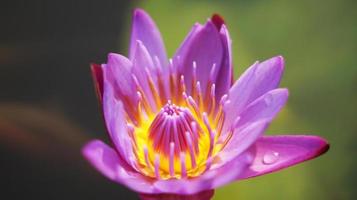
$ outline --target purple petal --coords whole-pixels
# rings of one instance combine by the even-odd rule
[[[211,190],[238,179],[250,164],[253,158],[250,152],[245,153],[236,158],[222,167],[212,170],[207,171],[200,176],[188,179],[180,179],[158,180],[149,178],[142,175],[135,171],[125,163],[115,151],[101,141],[95,140],[85,146],[82,151],[87,160],[99,171],[108,178],[113,181],[120,183],[133,190],[140,193],[151,194],[160,194],[165,193],[185,195],[189,195],[198,193],[202,191]]]
[[[98,98],[101,104],[102,101],[103,91],[103,70],[101,66],[102,65],[96,64],[91,64],[91,70],[92,76],[94,83],[96,93]]]
[[[117,169],[119,165],[121,165],[126,166],[125,162],[122,161],[119,157],[117,153],[110,147],[99,140],[93,140],[85,145],[82,150],[82,153],[87,160],[99,171],[105,176],[110,179],[113,180],[116,178],[117,174]]]
[[[147,98],[151,106],[151,107],[155,108],[156,105],[151,91],[149,85],[149,81],[146,70],[147,71],[149,71],[153,78],[153,80],[156,85],[157,77],[155,71],[153,60],[145,46],[141,41],[137,41],[136,46],[136,51],[132,61],[133,63],[132,73],[135,75],[140,85],[143,90],[144,94]]]
[[[248,105],[241,114],[239,118],[239,121],[235,123],[235,128],[238,128],[247,124],[250,123],[264,119],[271,121],[277,114],[282,108],[285,104],[288,98],[288,90],[283,88],[279,88],[270,91],[266,93]]]
[[[124,95],[122,96],[132,97],[136,94],[135,87],[131,75],[132,64],[130,60],[123,56],[118,54],[112,53],[111,52],[108,56],[108,60],[105,68],[104,68],[107,80],[111,81],[112,78],[114,82],[112,85],[120,90],[120,93]],[[131,98],[131,100],[132,100],[136,98]]]
[[[133,163],[132,158],[134,155],[132,151],[132,146],[131,141],[129,136],[126,123],[125,114],[122,102],[116,99],[115,94],[111,85],[109,82],[105,81],[104,84],[103,108],[103,110],[106,124],[111,140],[114,144],[118,152],[128,163]]]
[[[154,183],[155,190],[151,193],[163,193],[184,194],[188,195],[197,193],[203,191],[217,188],[238,179],[241,175],[246,169],[252,161],[252,155],[248,152],[242,154],[231,161],[227,163],[221,167],[215,169],[211,169],[200,175],[200,176],[188,179],[179,179],[159,180]]]
[[[156,55],[160,62],[162,67],[166,67],[167,63],[167,58],[165,49],[163,41],[160,33],[156,25],[149,15],[145,11],[141,9],[135,9],[133,16],[133,21],[131,37],[130,50],[129,56],[132,61],[136,51],[137,45],[136,47],[136,43],[139,39],[145,45],[149,53],[153,59]]]
[[[217,156],[219,156],[221,160],[228,161],[237,156],[248,148],[262,135],[269,124],[284,105],[287,99],[288,95],[288,89],[276,89],[266,93],[260,97],[250,104],[247,107],[242,113],[231,129],[234,130],[231,138],[228,134],[229,132],[222,134],[219,139],[219,143],[225,143],[226,138],[230,138],[230,139],[224,148]]]
[[[173,58],[176,64],[173,66],[176,71],[178,69],[176,68],[180,68],[184,67],[180,65],[182,65],[182,60],[180,54],[181,56],[182,52],[187,52],[191,46],[191,44],[197,33],[201,31],[203,27],[201,24],[197,23],[195,23],[186,37],[177,50]]]
[[[228,30],[224,24],[222,26],[221,24],[220,34],[223,42],[223,46],[224,52],[222,63],[217,74],[217,76],[215,80],[216,88],[216,93],[217,101],[225,94],[227,94],[230,87],[231,87],[233,79],[232,57],[231,42],[232,44],[229,34]]]
[[[229,141],[223,150],[217,155],[223,160],[229,160],[238,155],[250,147],[264,132],[269,123],[270,123],[286,102],[288,95],[288,89],[275,89],[265,94],[253,102],[242,112],[240,117],[236,121],[231,129],[234,131]],[[228,134],[222,134],[220,138],[220,142],[224,142],[228,138],[229,138]]]
[[[223,46],[220,35],[214,24],[210,20],[202,27],[199,25],[197,25],[193,28],[191,32],[174,56],[175,58],[180,57],[178,69],[179,73],[185,75],[185,82],[189,93],[191,92],[193,64],[195,61],[197,65],[197,80],[200,81],[201,86],[203,92],[205,92],[209,78],[210,72],[214,63],[219,68],[221,64],[223,56]]]
[[[153,187],[150,180],[135,171],[124,161],[121,158],[116,152],[116,151],[101,141],[97,140],[93,140],[86,145],[82,150],[82,153],[87,160],[100,172],[105,176],[111,180],[117,182],[126,186],[136,191],[147,193],[152,191]]]
[[[243,126],[235,130],[231,139],[225,148],[220,152],[216,155],[216,159],[222,161],[213,165],[212,164],[212,168],[217,168],[234,159],[242,153],[252,145],[264,132],[268,125],[270,121],[271,120],[269,120],[264,119],[259,121],[253,122],[245,126]]]
[[[249,178],[280,170],[299,163],[312,159],[321,155],[329,149],[329,145],[326,140],[317,136],[295,135],[283,135],[279,136],[267,136],[261,137],[251,149],[251,152],[255,153],[255,157],[252,164],[242,177],[243,178]]]
[[[226,105],[224,109],[226,118],[223,130],[225,132],[231,125],[237,116],[239,116],[246,106],[257,98],[269,91],[276,88],[279,84],[283,72],[284,66],[284,62],[283,57],[277,56],[265,61],[261,63],[255,63],[243,73],[239,79],[237,80],[229,91],[229,99],[230,103]]]

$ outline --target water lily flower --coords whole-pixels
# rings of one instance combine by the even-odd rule
[[[226,25],[220,15],[214,15],[203,25],[196,23],[172,58],[168,60],[160,33],[152,19],[143,10],[137,9],[134,13],[130,45],[128,58],[119,54],[109,53],[107,64],[91,65],[96,87],[101,102],[106,125],[112,144],[108,145],[99,140],[94,140],[85,145],[82,151],[86,159],[104,176],[141,194],[141,199],[167,199],[179,197],[195,199],[208,199],[212,197],[214,189],[231,182],[274,172],[318,156],[327,151],[328,143],[318,136],[295,135],[263,136],[265,130],[286,102],[289,90],[278,87],[284,68],[284,58],[278,55],[263,62],[256,62],[243,73],[237,81],[233,81],[231,41]]]

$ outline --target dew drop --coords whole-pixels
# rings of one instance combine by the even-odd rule
[[[267,151],[263,157],[263,163],[267,165],[274,164],[279,158],[279,153],[274,151],[268,151],[268,153]]]

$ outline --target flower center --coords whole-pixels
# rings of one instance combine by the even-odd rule
[[[134,168],[147,176],[158,179],[187,178],[198,176],[208,169],[214,161],[213,157],[225,146],[230,137],[222,141],[217,141],[220,136],[225,117],[223,110],[223,106],[227,99],[227,95],[223,95],[218,102],[216,98],[215,84],[210,79],[203,88],[197,79],[196,66],[193,62],[193,67],[192,76],[188,82],[185,82],[185,76],[176,72],[171,62],[170,67],[170,75],[165,80],[161,71],[156,72],[159,74],[152,73],[146,68],[146,78],[147,82],[140,82],[146,79],[139,79],[133,75],[133,79],[136,85],[138,100],[135,106],[130,101],[126,101],[127,106],[129,134],[132,139],[135,157],[132,158],[135,164]],[[166,91],[164,86],[167,86],[168,91]],[[211,67],[213,72],[215,67]]]
[[[151,124],[149,130],[149,136],[153,149],[163,155],[168,157],[173,156],[178,158],[182,152],[185,153],[190,153],[191,151],[192,156],[199,153],[198,142],[199,135],[202,131],[197,131],[197,122],[191,114],[187,108],[180,107],[170,103],[170,102],[165,105],[157,115]],[[173,151],[173,155],[170,155],[171,151]]]
[[[135,139],[138,164],[137,168],[145,175],[162,179],[176,178],[195,177],[202,173],[210,167],[211,159],[214,155],[217,149],[216,141],[218,136],[216,128],[220,126],[210,122],[216,119],[206,113],[196,109],[188,103],[181,106],[176,105],[169,101],[154,115],[149,115],[147,120],[142,120],[141,126],[135,129],[136,141]],[[195,104],[192,98],[188,98],[192,101],[191,103]]]

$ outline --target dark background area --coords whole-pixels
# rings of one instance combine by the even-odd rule
[[[2,0],[0,4],[0,84],[0,181],[1,199],[136,199],[136,195],[123,187],[111,183],[90,167],[83,159],[80,154],[80,146],[90,138],[95,137],[105,139],[104,128],[95,94],[92,85],[92,81],[89,66],[90,62],[105,62],[107,52],[115,52],[120,44],[119,38],[125,23],[128,24],[127,18],[130,4],[126,1],[111,0],[107,1],[83,0],[67,1],[49,1],[45,0],[23,1]]]

